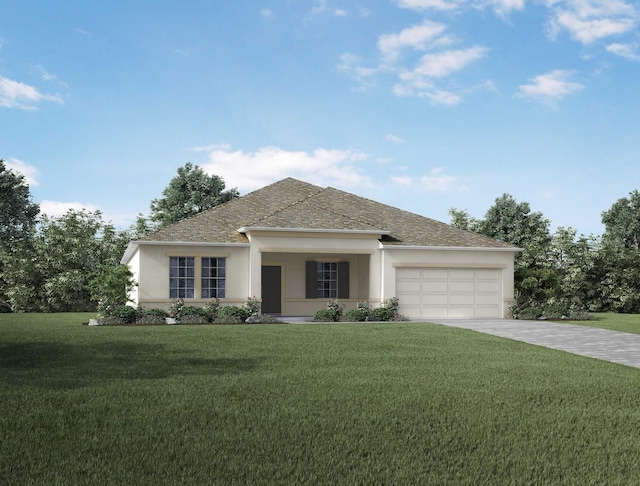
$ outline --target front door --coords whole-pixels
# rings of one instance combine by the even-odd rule
[[[261,310],[263,314],[282,314],[282,306],[281,302],[282,298],[282,292],[281,288],[282,284],[281,270],[281,266],[262,266],[262,303]]]

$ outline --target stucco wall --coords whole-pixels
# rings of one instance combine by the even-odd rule
[[[171,301],[169,294],[169,264],[171,255],[185,257],[192,256],[196,257],[196,289],[199,290],[200,257],[225,257],[227,270],[225,303],[234,304],[240,304],[249,296],[247,282],[249,263],[249,249],[245,247],[224,247],[173,245],[141,245],[138,250],[139,264],[138,282],[139,286],[137,303],[147,307],[167,307]],[[191,305],[205,304],[210,299],[187,299]],[[197,298],[200,292],[195,292]]]

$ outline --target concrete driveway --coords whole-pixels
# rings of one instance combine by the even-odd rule
[[[570,324],[561,324],[548,321],[533,321],[498,319],[435,319],[428,322],[454,327],[462,328],[554,349],[566,351],[578,355],[599,359],[634,367],[640,368],[640,335],[626,333]]]

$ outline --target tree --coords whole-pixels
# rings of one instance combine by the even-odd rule
[[[224,192],[225,184],[222,178],[216,175],[207,175],[200,167],[189,162],[185,166],[178,169],[177,174],[163,191],[163,198],[152,200],[150,219],[161,227],[174,223],[180,220],[233,199],[240,196],[236,188]]]
[[[7,292],[9,285],[5,278],[6,265],[12,265],[9,256],[15,246],[28,239],[32,236],[39,210],[39,205],[31,201],[30,191],[23,175],[7,169],[4,159],[0,159],[0,312],[7,312],[11,310],[11,304]]]
[[[609,210],[602,213],[602,221],[605,226],[605,231],[598,257],[600,272],[601,310],[609,310],[619,312],[640,312],[640,192],[634,190],[629,195],[616,201]]]
[[[514,245],[524,249],[515,259],[515,309],[522,309],[533,306],[538,306],[545,302],[555,294],[558,284],[558,276],[550,264],[548,252],[550,248],[551,238],[548,220],[539,212],[532,212],[528,203],[519,203],[509,194],[502,194],[487,211],[483,219],[472,218],[467,212],[454,209],[450,210],[454,225],[463,229],[471,230]]]
[[[36,218],[39,213],[39,205],[32,202],[28,185],[23,175],[7,169],[4,159],[0,159],[0,241],[2,245],[10,244],[16,240],[21,239],[29,235],[36,223]]]
[[[120,276],[125,283],[124,271],[115,271],[129,239],[126,233],[117,232],[112,224],[104,222],[100,211],[92,212],[71,210],[61,217],[53,218],[44,215],[33,237],[16,245],[6,254],[4,275],[8,284],[7,293],[13,311],[36,311],[49,312],[90,311],[95,309],[97,296],[100,286],[111,288]],[[105,272],[107,276],[99,278]]]

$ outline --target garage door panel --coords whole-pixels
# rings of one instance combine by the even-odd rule
[[[469,292],[473,293],[475,290],[475,285],[473,281],[470,282],[466,281],[452,281],[449,285],[449,292]]]
[[[414,279],[419,280],[422,278],[422,274],[421,269],[417,268],[399,268],[397,271],[397,279]]]
[[[397,283],[397,292],[412,292],[421,293],[421,284],[419,280],[416,281],[412,280],[399,280]]]
[[[448,307],[433,307],[427,306],[422,308],[422,312],[420,317],[423,318],[427,316],[431,318],[448,318]]]
[[[422,296],[422,303],[428,306],[434,305],[441,306],[447,306],[449,302],[449,295],[444,294],[431,295],[427,294]]]
[[[446,281],[442,282],[425,281],[422,285],[422,292],[444,293],[448,293],[448,284]]]
[[[473,269],[449,269],[449,274],[448,276],[449,280],[465,280],[474,279],[475,274]]]
[[[396,284],[397,296],[400,301],[400,312],[409,318],[447,318],[502,317],[502,270],[498,269],[456,268],[413,268],[405,267],[397,269],[397,279]]]
[[[499,289],[499,283],[497,282],[476,282],[476,292],[491,293],[497,293]]]
[[[469,295],[464,295],[450,294],[449,297],[449,305],[454,306],[473,306],[475,303],[475,298],[473,294]]]
[[[422,279],[428,280],[433,279],[448,280],[448,274],[447,269],[422,269]]]

